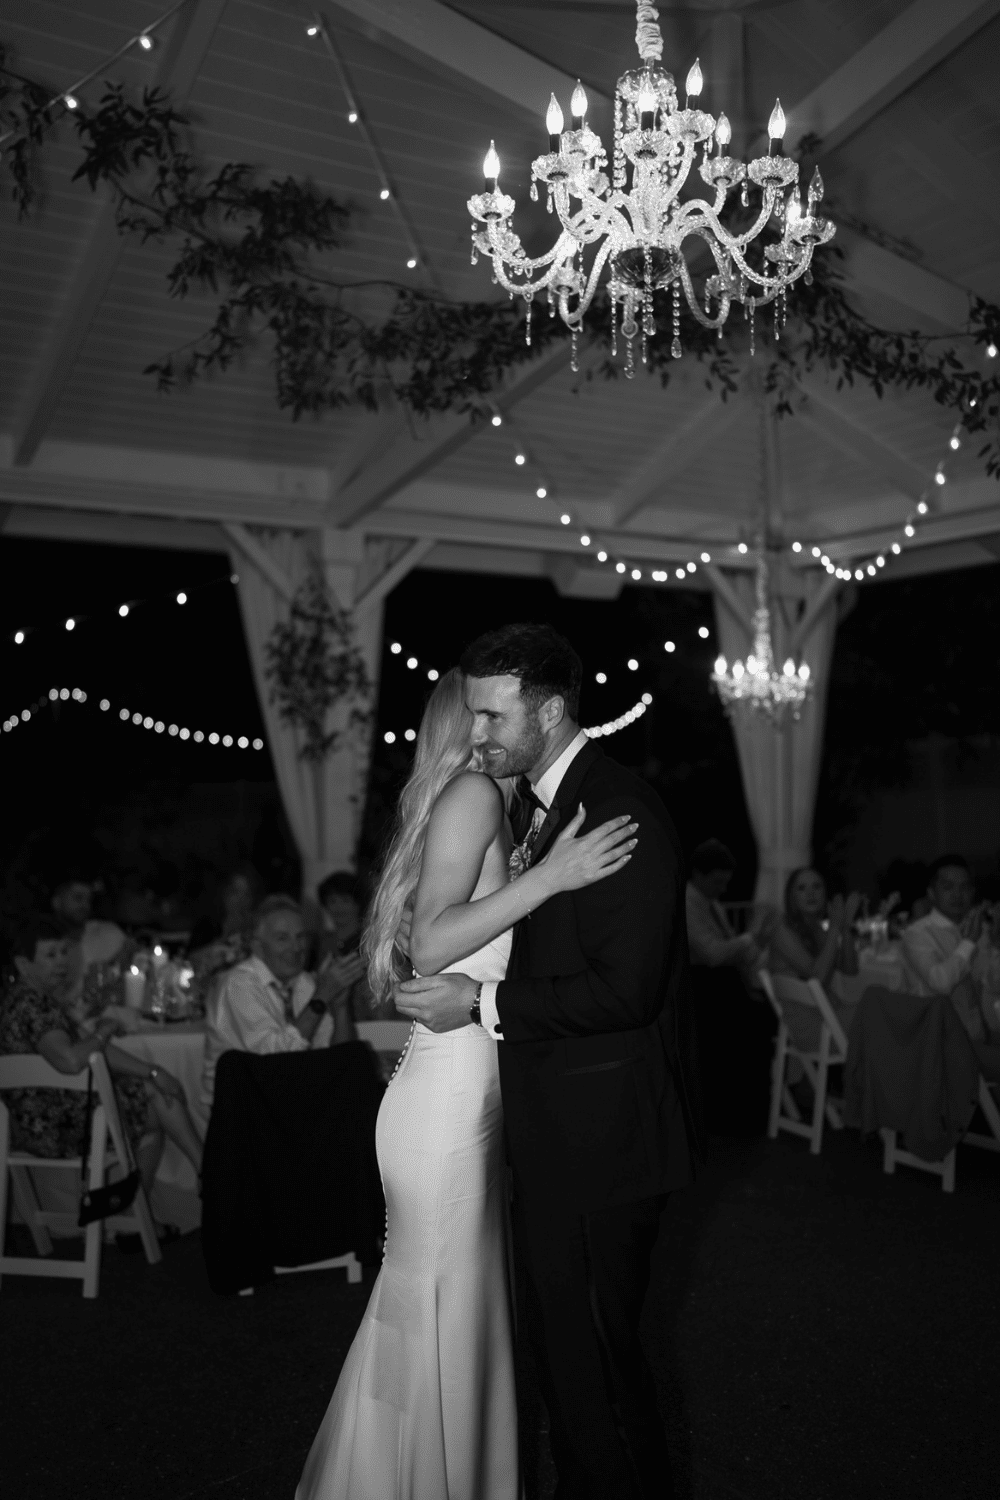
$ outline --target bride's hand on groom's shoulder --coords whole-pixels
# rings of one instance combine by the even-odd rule
[[[405,981],[394,987],[393,996],[397,1011],[419,1022],[437,1034],[470,1025],[470,1009],[476,997],[477,983],[464,974],[450,972]]]
[[[620,815],[601,824],[586,835],[580,836],[579,831],[586,817],[586,810],[581,802],[575,815],[556,839],[549,851],[536,867],[545,880],[551,894],[578,889],[603,879],[619,871],[627,864],[638,841],[635,834],[639,826],[628,814]]]

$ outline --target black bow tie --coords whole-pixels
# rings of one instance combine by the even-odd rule
[[[535,808],[547,813],[549,810],[537,795],[526,776],[521,776],[517,783],[517,791],[522,801]]]

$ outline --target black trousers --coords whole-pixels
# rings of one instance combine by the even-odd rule
[[[666,1500],[673,1493],[665,1439],[657,1408],[655,1386],[639,1340],[638,1325],[649,1278],[651,1256],[667,1194],[582,1214],[516,1195],[514,1213],[516,1244],[524,1285],[526,1322],[550,1419],[550,1441],[559,1477],[557,1500]]]

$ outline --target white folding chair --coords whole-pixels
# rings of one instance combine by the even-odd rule
[[[805,981],[760,970],[760,980],[779,1022],[774,1054],[768,1134],[773,1140],[781,1129],[809,1139],[811,1154],[821,1152],[824,1119],[835,1129],[843,1129],[843,1121],[836,1103],[827,1097],[829,1067],[846,1061],[847,1038],[822,986],[816,978]],[[804,1122],[788,1086],[786,1071],[792,1058],[799,1062],[813,1090],[814,1098],[811,1122]]]
[[[0,1055],[0,1279],[5,1274],[82,1279],[84,1298],[98,1297],[101,1252],[104,1230],[123,1229],[139,1232],[148,1263],[159,1262],[161,1253],[144,1189],[140,1186],[129,1213],[89,1224],[80,1232],[75,1214],[43,1210],[38,1204],[31,1173],[48,1170],[81,1172],[82,1158],[50,1159],[10,1149],[10,1116],[2,1097],[2,1091],[19,1088],[52,1088],[85,1093],[88,1087],[88,1070],[72,1075],[59,1072],[38,1055]],[[98,1051],[89,1058],[96,1101],[91,1121],[88,1188],[104,1187],[109,1168],[116,1165],[123,1174],[133,1161],[122,1127],[105,1058]],[[17,1208],[33,1235],[38,1258],[3,1255],[2,1236],[6,1230],[7,1183],[10,1179]],[[53,1248],[49,1228],[84,1235],[83,1260],[49,1259]]]
[[[956,1148],[952,1149],[940,1162],[927,1161],[899,1147],[895,1130],[884,1126],[880,1131],[883,1142],[883,1171],[888,1174],[893,1174],[898,1163],[941,1176],[942,1190],[949,1193],[955,1192]],[[962,1143],[1000,1153],[1000,1111],[991,1091],[998,1085],[992,1085],[980,1074],[977,1102],[989,1129],[989,1134],[969,1130],[962,1138]]]

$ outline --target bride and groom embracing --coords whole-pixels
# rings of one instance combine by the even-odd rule
[[[645,782],[604,755],[577,725],[582,663],[570,644],[547,625],[506,626],[477,640],[437,686],[424,712],[415,759],[363,942],[373,991],[416,1022],[379,1112],[376,1141],[388,1212],[384,1263],[297,1489],[297,1500],[517,1500],[520,1493],[514,1377],[506,1163],[511,1168],[513,1228],[526,1326],[538,1366],[562,1500],[662,1500],[671,1493],[667,1450],[638,1328],[660,1218],[668,1193],[690,1181],[694,1151],[683,877],[677,835],[658,797]]]

